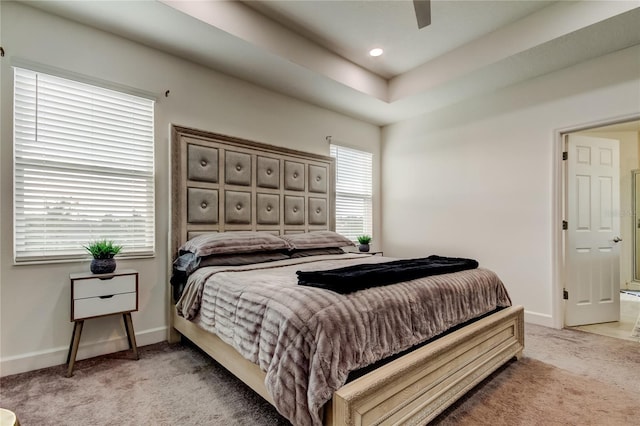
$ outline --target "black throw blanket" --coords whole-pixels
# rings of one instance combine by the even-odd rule
[[[346,294],[368,288],[387,285],[433,275],[443,274],[478,268],[478,262],[472,259],[445,257],[433,255],[425,258],[406,259],[374,264],[364,264],[322,271],[297,271],[299,285],[310,286],[330,290],[342,294]]]

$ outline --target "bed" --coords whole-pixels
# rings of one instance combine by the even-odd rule
[[[174,126],[172,130],[172,192],[171,261],[175,260],[179,249],[188,241],[214,233],[251,231],[289,238],[334,230],[334,162],[330,157],[295,151],[207,132]],[[462,318],[460,326],[452,331],[434,330],[440,338],[427,337],[428,343],[401,350],[394,346],[396,358],[335,389],[322,407],[323,416],[287,416],[298,424],[355,425],[382,424],[424,424],[435,417],[466,392],[510,359],[521,354],[524,346],[523,309],[502,301],[500,308],[483,314],[473,313],[472,318]],[[196,344],[259,394],[282,411],[282,404],[272,393],[279,376],[267,370],[272,360],[258,354],[259,350],[244,347],[223,331],[216,329],[216,320],[203,320],[197,308],[190,312],[170,292],[170,342],[184,336]],[[298,270],[334,267],[339,264],[382,262],[389,259],[353,254],[336,255],[272,261],[265,269],[277,270],[284,277],[284,272]],[[223,281],[232,276],[267,277],[262,265],[241,267],[211,267],[199,269],[196,274],[211,274]],[[480,269],[457,273],[462,275],[481,274],[488,280],[492,272]],[[286,278],[285,288],[293,289],[295,283]],[[390,291],[381,287],[366,294]],[[309,289],[314,294],[327,290]],[[444,281],[444,275],[430,280]],[[366,364],[371,360],[359,360]]]

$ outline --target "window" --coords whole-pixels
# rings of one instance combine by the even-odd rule
[[[372,236],[372,154],[370,153],[332,144],[330,148],[330,155],[336,159],[336,231],[350,239],[356,241],[357,236],[365,234]]]
[[[155,251],[154,162],[154,101],[127,94],[20,68],[14,68],[14,255],[16,263],[81,258],[87,255],[82,246],[93,240],[105,238],[123,245],[122,256],[151,256]]]

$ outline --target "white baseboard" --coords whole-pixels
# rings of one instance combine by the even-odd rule
[[[33,352],[5,358],[0,361],[0,377],[6,376],[53,366],[64,364],[68,353],[68,346],[43,351]],[[76,360],[80,360],[123,350],[128,348],[127,336],[123,336],[103,341],[80,344]],[[164,341],[167,337],[167,326],[136,332],[136,342],[139,347]],[[552,315],[528,311],[525,310],[525,322],[554,328]]]
[[[43,351],[33,352],[0,359],[0,377],[39,369],[64,364],[68,353],[68,346]],[[80,344],[76,360],[80,360],[124,350],[129,346],[125,336],[115,338],[103,341]],[[167,326],[136,332],[136,342],[139,347],[164,341],[167,337]],[[538,313],[525,310],[525,322],[554,328],[552,315]]]
[[[552,315],[533,312],[525,310],[525,323],[530,323],[547,327],[554,328],[554,323]]]
[[[66,361],[69,347],[65,346],[43,351],[32,352],[5,358],[0,361],[0,377],[6,376],[53,366],[64,364]],[[80,343],[76,360],[84,359],[128,349],[128,342],[126,336],[122,336],[107,340],[95,342],[91,342],[84,344]],[[135,333],[136,342],[138,347],[160,342],[165,341],[167,336],[167,327],[164,326]]]

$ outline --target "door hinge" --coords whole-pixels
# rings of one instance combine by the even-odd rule
[[[569,294],[567,290],[565,289],[563,289],[563,298],[564,300],[568,300],[569,298]]]
[[[562,153],[562,158],[563,160],[567,160],[568,158],[568,151],[567,153],[566,151]]]
[[[562,229],[564,230],[568,230],[568,222],[565,220],[563,220],[562,223]]]

